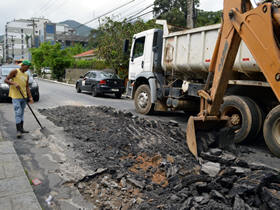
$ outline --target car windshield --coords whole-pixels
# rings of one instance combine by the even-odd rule
[[[4,77],[8,76],[11,71],[16,69],[16,67],[14,66],[10,66],[12,67],[2,67],[1,70],[2,73],[1,73],[3,77]],[[28,70],[27,72],[29,76],[29,83],[33,83],[34,80],[31,72]]]
[[[118,75],[112,73],[106,72],[100,72],[100,76],[103,78],[114,79],[119,79]]]
[[[8,76],[11,71],[15,69],[15,67],[2,67],[2,76]]]

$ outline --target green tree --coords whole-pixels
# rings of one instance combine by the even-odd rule
[[[104,24],[97,30],[100,30],[98,39],[97,48],[98,57],[105,60],[106,64],[109,65],[118,72],[119,69],[128,69],[128,60],[129,62],[128,56],[123,54],[123,43],[125,39],[132,40],[133,35],[142,31],[150,29],[155,27],[156,25],[154,20],[146,22],[139,20],[133,23],[131,23],[126,20],[121,22],[115,21],[109,18],[104,19]]]
[[[222,15],[222,11],[212,12],[214,11],[208,11],[198,10],[198,14],[197,19],[196,26],[200,27],[201,26],[216,24],[221,22]]]
[[[186,27],[187,23],[188,7],[191,2],[193,1],[189,0],[155,0],[154,5],[154,12],[158,20],[159,19],[164,19],[168,21],[168,23],[177,26],[182,27]],[[199,0],[194,0],[195,7],[199,6]]]
[[[49,43],[42,43],[39,48],[35,48],[31,49],[32,59],[33,64],[36,70],[36,73],[41,74],[41,68],[44,67],[50,67],[52,70],[52,78],[60,80],[64,77],[65,73],[65,69],[71,65],[71,62],[73,62],[73,58],[71,54],[69,53],[69,49],[61,49],[61,44],[59,43],[52,45]]]

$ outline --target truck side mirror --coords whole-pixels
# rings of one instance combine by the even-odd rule
[[[123,49],[123,53],[126,54],[128,53],[129,49],[129,41],[127,38],[125,41],[124,39]]]
[[[80,78],[81,79],[83,79],[85,77],[81,75]]]

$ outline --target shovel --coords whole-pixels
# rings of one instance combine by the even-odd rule
[[[40,128],[41,133],[43,133],[47,138],[51,133],[49,130],[42,126],[42,125],[32,109],[28,102],[27,101],[27,105],[29,109],[39,125],[41,129]],[[19,86],[18,88],[17,88],[23,98],[24,98],[24,96]]]

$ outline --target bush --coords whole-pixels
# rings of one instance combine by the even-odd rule
[[[102,60],[93,59],[91,60],[77,60],[72,63],[71,68],[88,69],[95,69],[100,70],[104,69],[109,68],[109,66],[105,64],[106,63]]]

